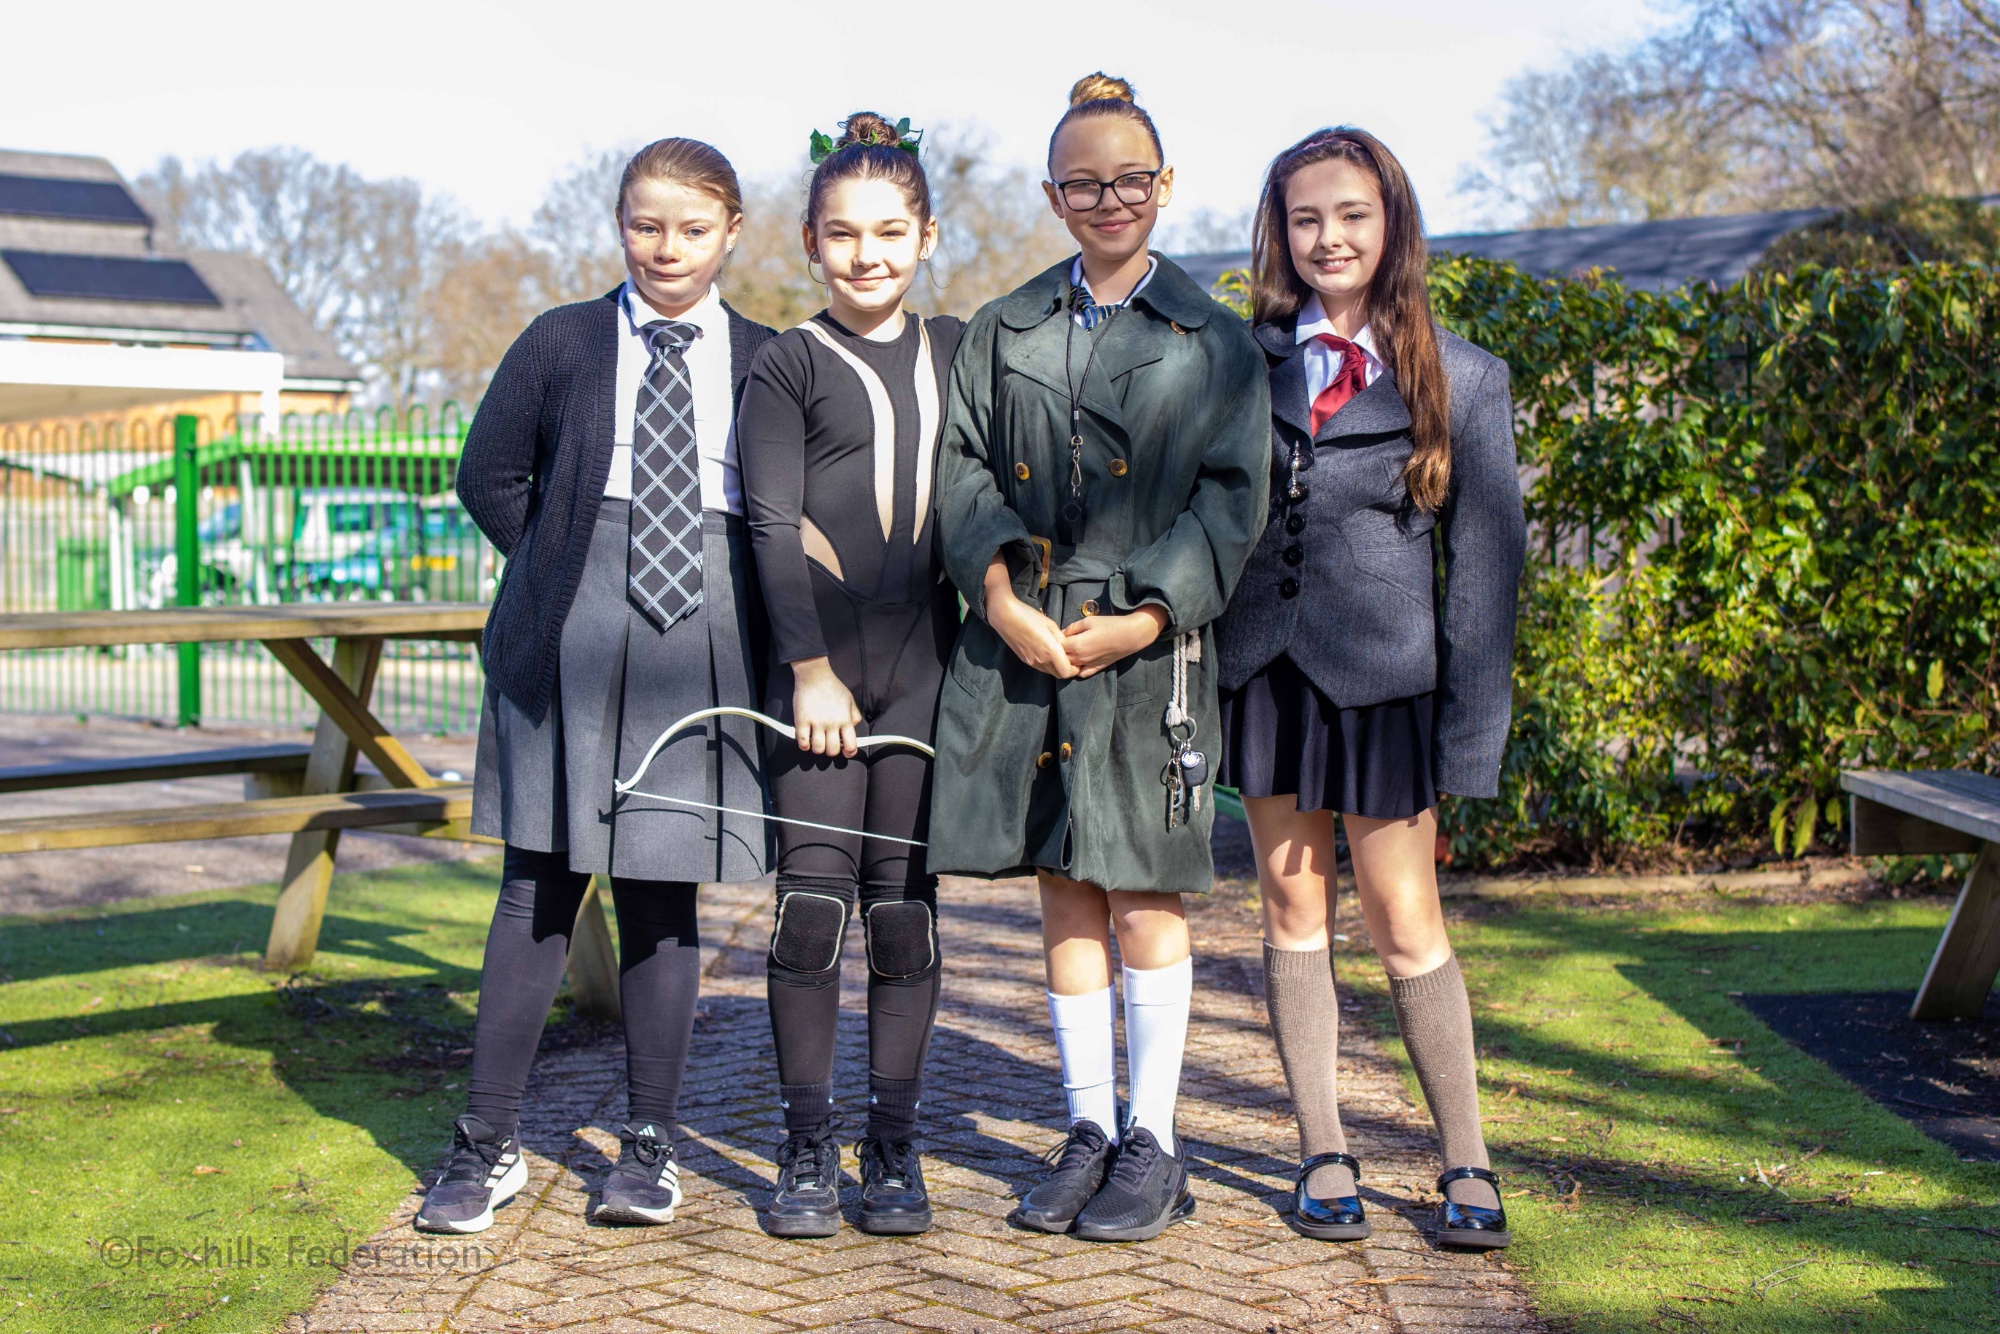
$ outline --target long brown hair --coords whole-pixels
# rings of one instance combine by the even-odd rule
[[[1402,474],[1410,497],[1425,512],[1436,512],[1447,498],[1450,482],[1449,386],[1443,370],[1426,280],[1427,252],[1419,204],[1402,165],[1380,141],[1363,130],[1344,126],[1317,131],[1279,154],[1268,168],[1256,214],[1253,242],[1253,317],[1258,324],[1296,313],[1313,292],[1294,268],[1290,252],[1287,189],[1291,177],[1306,166],[1332,160],[1348,161],[1373,179],[1385,207],[1383,252],[1367,294],[1367,318],[1412,418],[1413,452]]]

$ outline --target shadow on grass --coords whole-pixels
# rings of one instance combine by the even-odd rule
[[[1528,910],[1496,924],[1484,970],[1475,956],[1469,972],[1514,970],[1528,980],[1508,1002],[1481,1001],[1474,1007],[1483,1056],[1539,1071],[1484,1101],[1502,1156],[1547,1178],[1559,1200],[1606,1202],[1635,1221],[1641,1210],[1679,1212],[1712,1224],[1757,1229],[1761,1240],[1824,1247],[1885,1268],[1926,1268],[1944,1287],[1928,1291],[1884,1285],[1875,1296],[1910,1313],[1907,1328],[1960,1328],[1936,1322],[1947,1303],[1953,1319],[1992,1298],[1990,1262],[2000,1235],[1992,1168],[1963,1161],[1782,1038],[1741,1005],[1743,995],[1845,989],[1895,977],[1919,978],[1937,939],[1937,927],[1892,925],[1858,916],[1852,926],[1820,925],[1787,931],[1644,927],[1630,917]],[[1872,1202],[1859,1166],[1836,1188],[1799,1186],[1783,1172],[1826,1153],[1874,1167],[1869,1176],[1910,1175],[1955,1199],[1929,1206]],[[1695,1030],[1697,1043],[1662,1014],[1649,1023],[1619,1012],[1619,1001],[1642,994]],[[1525,1133],[1501,1122],[1544,1122]],[[1589,1018],[1587,1034],[1568,1021]]]
[[[272,920],[269,899],[238,896],[199,901],[151,902],[83,916],[0,919],[0,977],[17,987],[39,983],[82,988],[59,993],[63,1014],[39,1014],[57,994],[16,991],[15,1017],[0,1021],[0,1051],[43,1048],[89,1038],[128,1039],[116,1071],[90,1083],[86,1095],[109,1105],[145,1103],[157,1078],[213,1072],[218,1062],[197,1048],[174,1049],[173,1030],[199,1027],[221,1047],[269,1053],[271,1075],[315,1112],[361,1128],[412,1171],[428,1166],[434,1151],[411,1136],[409,1100],[434,1091],[469,1056],[473,1016],[452,994],[478,988],[479,972],[426,948],[426,939],[445,922],[419,910],[393,920],[343,913],[328,914],[320,935],[320,966],[292,976],[262,973],[258,960]],[[252,987],[224,982],[224,995],[189,995],[217,972],[256,980]],[[378,902],[404,873],[371,876],[367,896]],[[340,976],[353,965],[361,975]]]

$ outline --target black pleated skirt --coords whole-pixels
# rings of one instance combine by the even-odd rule
[[[1296,795],[1299,811],[1327,810],[1378,819],[1407,819],[1433,806],[1438,802],[1432,763],[1434,700],[1432,692],[1356,708],[1338,708],[1285,656],[1280,656],[1237,690],[1220,692],[1221,754],[1217,781],[1250,797]]]

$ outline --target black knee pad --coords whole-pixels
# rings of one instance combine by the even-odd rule
[[[778,892],[776,921],[770,947],[770,959],[775,965],[801,974],[819,974],[837,967],[854,890],[851,886],[808,884],[781,885]]]
[[[917,900],[876,903],[867,908],[864,915],[864,929],[869,966],[872,973],[887,980],[906,981],[926,977],[938,970],[939,962],[934,915],[930,904]]]

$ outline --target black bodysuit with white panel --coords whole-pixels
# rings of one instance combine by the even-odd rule
[[[934,550],[932,484],[946,379],[964,325],[951,317],[907,317],[898,336],[881,342],[854,334],[824,312],[766,345],[752,369],[738,421],[746,509],[773,641],[766,709],[790,722],[794,662],[825,656],[863,715],[860,733],[932,739],[939,690],[958,623],[956,595]],[[871,1133],[902,1141],[914,1133],[922,1070],[936,1009],[939,963],[935,924],[936,882],[917,843],[927,839],[929,762],[920,751],[895,745],[865,748],[854,759],[817,757],[776,736],[766,766],[774,815],[887,838],[778,824],[778,911],[769,958],[769,997],[788,1132],[812,1131],[829,1113],[842,937],[857,910],[862,919],[869,971]]]

